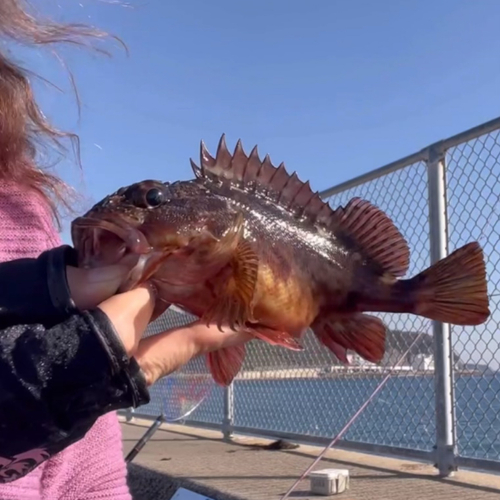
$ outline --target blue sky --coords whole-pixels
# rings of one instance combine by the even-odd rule
[[[200,138],[214,150],[223,131],[232,146],[240,136],[248,149],[259,143],[259,150],[308,179],[319,191],[410,153],[432,142],[498,116],[500,109],[500,39],[497,35],[500,5],[496,0],[447,0],[411,2],[358,0],[336,1],[254,0],[250,2],[186,0],[171,3],[163,0],[131,1],[132,9],[97,0],[34,0],[41,10],[60,19],[92,23],[121,37],[131,50],[128,58],[118,47],[112,60],[76,50],[61,51],[74,72],[83,103],[80,123],[65,73],[55,59],[43,54],[29,56],[30,67],[67,91],[64,95],[39,84],[38,93],[45,112],[58,124],[79,131],[82,141],[83,172],[69,162],[59,165],[63,176],[95,200],[121,185],[147,177],[171,180],[190,177],[189,156],[197,156]]]
[[[310,179],[314,189],[322,190],[413,152],[433,142],[500,115],[500,38],[498,34],[500,3],[496,0],[422,0],[418,2],[357,0],[343,1],[254,0],[245,2],[188,0],[169,2],[165,0],[131,1],[131,9],[107,0],[33,0],[42,11],[61,20],[92,23],[121,37],[129,47],[130,57],[117,47],[111,59],[72,49],[60,51],[74,73],[84,107],[79,121],[66,74],[57,61],[46,53],[20,53],[32,69],[64,89],[63,95],[39,83],[36,88],[44,112],[59,125],[76,131],[81,135],[83,172],[70,162],[60,163],[59,172],[92,202],[121,186],[146,178],[173,180],[190,178],[189,156],[197,157],[201,138],[213,151],[224,131],[231,147],[239,137],[249,151],[257,143],[262,154],[269,153],[276,163],[283,161],[303,179]],[[372,201],[383,206],[392,193],[372,193]],[[406,236],[411,231],[417,240],[423,232],[401,227]],[[415,261],[421,270],[426,260]]]

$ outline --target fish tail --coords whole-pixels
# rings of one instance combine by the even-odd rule
[[[459,325],[476,325],[484,323],[490,314],[487,287],[486,269],[483,252],[478,242],[472,242],[458,249],[413,278],[408,280],[402,280],[393,284],[393,298],[404,296],[411,298],[411,306],[409,312],[434,320]]]

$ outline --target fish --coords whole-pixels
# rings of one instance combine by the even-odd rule
[[[295,173],[289,174],[283,162],[276,167],[268,155],[261,159],[256,145],[247,155],[240,139],[231,154],[223,134],[213,157],[201,140],[199,165],[190,159],[194,178],[174,181],[143,180],[121,188],[94,205],[87,213],[72,222],[71,234],[81,267],[98,267],[134,258],[134,264],[120,291],[126,291],[148,281],[158,291],[153,320],[174,305],[210,324],[246,331],[252,338],[295,351],[303,350],[300,341],[308,330],[343,363],[348,363],[348,351],[353,351],[369,362],[380,363],[385,353],[386,327],[380,318],[369,313],[406,313],[457,325],[478,325],[484,323],[490,315],[484,254],[479,242],[469,242],[413,277],[403,279],[410,265],[410,250],[407,242],[388,215],[369,201],[355,197],[343,206],[333,207]],[[240,372],[247,348],[244,344],[207,353],[207,361],[214,382],[226,387]]]

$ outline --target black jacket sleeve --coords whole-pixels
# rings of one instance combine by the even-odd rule
[[[70,314],[78,312],[70,294],[66,276],[66,266],[70,265],[77,266],[76,251],[72,248],[65,245],[45,252],[37,258],[26,258],[0,263],[0,328],[14,325],[19,323],[24,324],[40,323],[44,325],[53,325],[68,318]]]
[[[138,406],[149,402],[149,395],[144,377],[136,361],[128,357],[108,317],[99,309],[81,312],[77,310],[70,297],[65,274],[66,265],[74,262],[74,251],[69,247],[61,247],[44,253],[37,259],[24,259],[0,264],[0,483],[14,480],[25,475],[45,460],[82,438],[100,416],[116,409]]]

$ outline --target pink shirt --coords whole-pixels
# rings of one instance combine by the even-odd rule
[[[0,500],[131,500],[126,480],[126,467],[123,455],[121,429],[115,412],[102,416],[82,440],[74,444],[42,464],[29,474],[18,480],[5,485],[0,484]],[[18,186],[0,181],[0,261],[26,257],[35,257],[45,250],[62,244],[45,204],[39,196],[20,190]]]

